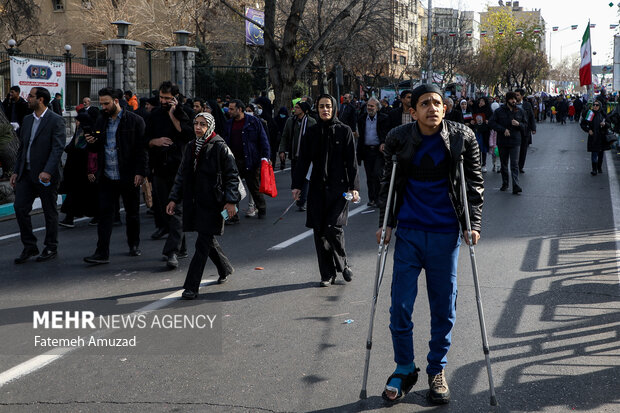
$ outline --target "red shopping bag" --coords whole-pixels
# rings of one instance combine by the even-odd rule
[[[259,191],[262,193],[271,197],[277,197],[277,191],[275,177],[272,165],[270,165],[268,161],[262,159],[261,164],[261,178]]]

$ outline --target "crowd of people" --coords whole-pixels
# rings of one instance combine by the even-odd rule
[[[19,133],[20,143],[15,170],[9,181],[17,192],[14,207],[24,249],[14,262],[21,265],[36,255],[39,262],[58,257],[58,225],[73,229],[76,217],[93,217],[88,224],[97,226],[97,243],[93,254],[83,258],[90,265],[110,263],[110,238],[115,224],[120,224],[120,199],[125,211],[126,240],[129,256],[140,257],[140,199],[142,191],[154,221],[153,240],[163,239],[162,256],[168,269],[178,268],[179,260],[189,256],[184,232],[198,232],[195,249],[186,277],[182,297],[189,300],[197,298],[203,271],[209,257],[217,268],[220,285],[235,271],[215,237],[223,234],[225,226],[239,224],[239,201],[249,192],[247,217],[266,218],[267,206],[261,187],[261,165],[285,167],[288,158],[291,168],[291,194],[299,211],[306,212],[306,226],[313,230],[321,288],[335,283],[339,272],[347,283],[354,275],[346,254],[344,232],[350,203],[361,200],[358,167],[365,166],[368,206],[380,209],[379,227],[387,216],[387,227],[377,230],[377,243],[385,229],[385,243],[395,238],[390,320],[396,370],[388,379],[382,396],[389,404],[400,400],[417,382],[419,369],[414,363],[412,312],[417,293],[417,279],[424,268],[432,316],[427,369],[430,401],[439,405],[451,400],[444,372],[456,310],[457,263],[461,239],[476,245],[480,237],[484,173],[502,173],[501,191],[523,192],[518,175],[525,173],[527,150],[540,122],[577,122],[588,135],[587,150],[592,153],[592,176],[602,173],[603,152],[609,149],[620,124],[618,108],[608,114],[604,92],[591,102],[578,97],[528,97],[523,88],[508,92],[503,96],[453,99],[433,84],[402,91],[392,105],[385,99],[369,98],[360,101],[347,92],[339,100],[328,94],[296,97],[289,107],[274,108],[266,92],[249,103],[228,96],[223,99],[184,98],[175,84],[163,81],[156,97],[138,99],[132,92],[103,87],[98,93],[99,109],[86,97],[77,109],[76,131],[67,145],[63,118],[53,110],[51,94],[43,87],[32,87],[27,102],[19,97],[19,88],[12,88],[2,108]],[[45,247],[40,255],[30,216],[34,198],[40,196],[46,224]],[[56,201],[58,192],[67,194],[61,209],[65,218],[59,223]],[[472,233],[466,233],[464,202],[468,203]],[[61,157],[64,151],[67,155],[61,180]],[[461,180],[466,180],[466,194],[461,193]],[[390,196],[393,209],[385,210]],[[394,172],[394,191],[389,190]]]

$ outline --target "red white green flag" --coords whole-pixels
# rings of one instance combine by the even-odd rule
[[[571,25],[571,30],[576,30],[578,27],[578,25]]]
[[[592,53],[590,37],[590,24],[586,28],[586,29],[582,38],[581,51],[581,62],[579,71],[580,81],[580,85],[584,86],[592,84],[592,77],[591,70],[592,62],[591,55]]]
[[[557,26],[555,26],[553,27],[552,28],[553,31],[558,31],[559,29],[559,27]]]

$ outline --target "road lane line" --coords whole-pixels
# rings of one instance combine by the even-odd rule
[[[300,234],[274,246],[268,248],[268,251],[277,250],[281,250],[290,246],[312,235],[313,230],[309,230]],[[351,211],[348,215],[349,218],[360,213],[364,211],[370,207],[365,205],[357,208]]]
[[[612,206],[612,213],[614,224],[614,229],[616,244],[616,270],[619,284],[620,286],[620,185],[618,182],[618,178],[615,165],[614,164],[614,158],[610,151],[606,151],[606,161],[607,169],[610,185],[610,194]]]
[[[276,174],[284,171],[288,171],[292,168],[288,167],[290,168],[287,168],[283,170],[274,170],[274,174]]]
[[[78,347],[56,347],[46,352],[32,358],[10,369],[0,373],[0,388],[9,383],[37,371],[55,361],[76,350],[81,349]],[[181,296],[183,290],[178,290],[131,313],[133,314],[147,313],[161,309],[178,300]],[[89,335],[101,337],[111,333],[116,329],[109,329],[105,330],[97,330]],[[217,280],[201,281],[201,286],[206,286],[217,283]]]

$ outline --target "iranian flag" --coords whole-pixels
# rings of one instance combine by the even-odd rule
[[[580,81],[580,85],[584,86],[592,84],[592,78],[591,71],[592,61],[591,54],[592,52],[590,38],[590,25],[587,25],[582,39],[581,50],[581,63],[579,71]]]

